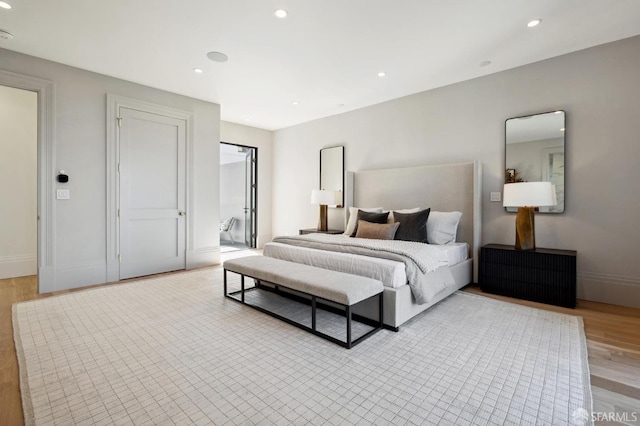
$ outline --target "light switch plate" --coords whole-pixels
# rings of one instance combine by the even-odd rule
[[[66,200],[70,199],[70,190],[66,189],[58,189],[56,194],[58,200]]]
[[[499,192],[491,192],[490,195],[490,201],[494,202],[498,202],[501,201],[501,193]]]

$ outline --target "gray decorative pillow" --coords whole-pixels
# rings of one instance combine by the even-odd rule
[[[413,213],[406,213],[394,212],[394,220],[400,225],[395,235],[394,239],[398,240],[428,243],[427,232],[427,222],[430,212],[430,208]]]
[[[358,210],[356,226],[351,236],[355,237],[357,232],[358,224],[361,220],[368,222],[381,224],[386,223],[388,218],[389,212],[377,213],[371,212],[367,212],[362,210]]]
[[[363,238],[385,240],[393,240],[400,223],[389,224],[385,223],[373,223],[362,220],[359,219],[356,234],[356,238]]]

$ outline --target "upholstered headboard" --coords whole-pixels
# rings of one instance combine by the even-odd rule
[[[467,242],[470,247],[471,255],[474,259],[474,281],[477,282],[478,253],[481,242],[481,163],[476,161],[471,163],[422,166],[416,167],[350,172],[346,173],[346,206],[367,207],[381,206],[391,210],[417,207],[429,208],[433,211],[459,211],[463,213],[457,235],[457,241]]]

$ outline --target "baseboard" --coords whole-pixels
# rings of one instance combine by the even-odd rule
[[[191,269],[220,264],[220,246],[215,246],[213,247],[209,247],[187,250],[186,255],[186,269]]]
[[[11,278],[25,276],[36,275],[37,271],[37,258],[36,254],[29,254],[25,255],[6,256],[0,257],[0,279]]]
[[[640,308],[640,279],[633,277],[588,272],[578,274],[577,298],[580,299],[617,305],[636,308]]]

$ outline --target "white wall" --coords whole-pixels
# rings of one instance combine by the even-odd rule
[[[219,171],[220,109],[219,105],[198,100],[6,50],[0,49],[0,69],[53,81],[55,88],[55,157],[53,171],[64,169],[71,179],[68,184],[57,184],[58,188],[71,189],[71,200],[56,200],[54,204],[54,282],[40,283],[40,291],[50,291],[101,283],[107,281],[106,258],[106,97],[107,93],[192,112],[193,162],[191,169],[194,182],[190,199],[195,211],[187,213],[192,224],[194,237],[187,255],[187,265],[194,266],[219,263]],[[2,200],[0,207],[4,210],[10,207],[10,201]]]
[[[7,278],[32,275],[37,274],[37,97],[37,93],[4,86],[0,86],[0,199],[3,203],[0,225],[0,278]]]
[[[366,108],[280,130],[274,132],[273,171],[273,234],[295,234],[299,228],[311,227],[317,222],[317,208],[308,202],[311,189],[318,187],[318,152],[323,147],[344,144],[347,170],[361,170],[480,160],[483,164],[483,243],[513,244],[515,215],[504,212],[501,203],[489,202],[490,191],[501,191],[504,177],[504,123],[507,118],[560,109],[566,110],[566,206],[564,214],[540,215],[536,218],[537,246],[578,250],[578,298],[640,307],[640,264],[637,260],[637,246],[640,236],[637,214],[640,209],[639,183],[640,133],[640,37],[635,37],[496,74],[401,98]],[[330,211],[330,227],[341,226],[343,219],[341,210]]]
[[[258,190],[257,247],[262,248],[266,242],[272,241],[272,169],[273,133],[270,131],[228,122],[221,121],[221,141],[258,148],[258,158]]]

